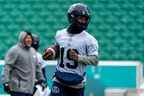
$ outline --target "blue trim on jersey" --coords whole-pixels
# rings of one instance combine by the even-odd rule
[[[61,82],[67,85],[75,85],[79,84],[84,80],[83,76],[81,76],[77,74],[71,73],[69,73],[57,71],[55,73],[56,78]]]

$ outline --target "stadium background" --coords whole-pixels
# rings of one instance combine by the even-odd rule
[[[143,62],[144,60],[144,4],[144,0],[0,0],[0,46],[1,44],[0,51],[0,60],[3,60],[6,52],[12,45],[16,43],[18,39],[18,35],[20,31],[27,30],[37,34],[40,36],[41,42],[40,52],[42,52],[45,48],[54,43],[54,36],[57,30],[64,28],[68,25],[67,14],[67,10],[71,4],[75,3],[80,2],[87,4],[90,8],[91,14],[91,21],[89,25],[88,32],[94,36],[98,40],[99,44],[100,56],[100,60],[134,60]]]

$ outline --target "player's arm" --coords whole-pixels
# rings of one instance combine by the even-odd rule
[[[78,62],[84,64],[88,64],[89,65],[90,64],[97,65],[99,60],[98,61],[98,56],[94,55],[90,56],[83,56],[79,55],[78,60]]]
[[[4,70],[4,75],[5,79],[4,77],[5,81],[5,82],[9,82],[10,78],[8,77],[10,77],[10,73],[14,64],[15,64],[17,57],[18,59],[18,53],[17,55],[16,49],[12,48],[7,52],[7,53],[5,57],[5,61]]]
[[[11,91],[11,87],[9,83],[10,83],[10,78],[9,78],[11,74],[12,73],[10,73],[13,67],[13,66],[15,63],[18,56],[18,55],[15,49],[13,48],[11,48],[7,53],[5,57],[5,63],[3,72],[2,76],[3,84],[4,82],[3,86],[4,84],[4,90],[9,93]]]
[[[72,60],[76,61],[81,64],[84,64],[89,65],[90,64],[97,65],[99,60],[98,57],[98,44],[95,38],[91,38],[87,44],[86,47],[86,53],[88,54],[84,55],[78,54],[78,52],[75,52],[77,51],[71,49],[70,53],[69,51],[69,56]]]
[[[59,55],[59,53],[60,49],[58,44],[56,44],[46,49],[42,57],[43,57],[44,60],[52,60],[58,57]]]
[[[96,55],[92,55],[88,56],[86,55],[82,55],[78,54],[75,50],[71,49],[69,52],[69,58],[72,60],[76,61],[81,64],[88,64],[86,65],[92,64],[97,65],[98,63],[98,56]]]

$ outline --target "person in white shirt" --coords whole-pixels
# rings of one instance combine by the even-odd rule
[[[38,35],[34,34],[32,34],[33,40],[32,47],[36,50],[39,64],[41,65],[43,74],[46,80],[45,72],[45,68],[47,63],[45,60],[43,60],[41,53],[38,51],[40,46],[40,39]]]
[[[44,61],[40,52],[38,52],[38,50],[40,46],[40,39],[38,35],[34,34],[32,34],[33,39],[32,46],[36,51],[37,56],[38,58],[38,62],[42,68],[42,72],[45,79],[45,83],[48,83],[46,82],[47,80],[46,75],[46,71],[45,66],[46,68],[47,62],[45,60]],[[36,95],[37,96],[39,94],[41,96],[48,96],[50,92],[50,90],[48,86],[46,85],[48,84],[46,84],[42,86],[38,86],[40,85],[36,83],[36,85],[34,91],[34,96]]]

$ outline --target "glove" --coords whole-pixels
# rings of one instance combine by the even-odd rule
[[[10,89],[9,83],[5,83],[3,84],[4,88],[4,91],[8,93],[12,92],[11,91],[11,87]]]
[[[75,49],[69,49],[68,52],[67,56],[69,60],[79,61],[78,60],[79,57],[77,56],[79,55],[77,50]]]
[[[40,85],[42,88],[43,91],[47,86],[47,84],[45,80],[39,80],[34,84],[36,85]]]

